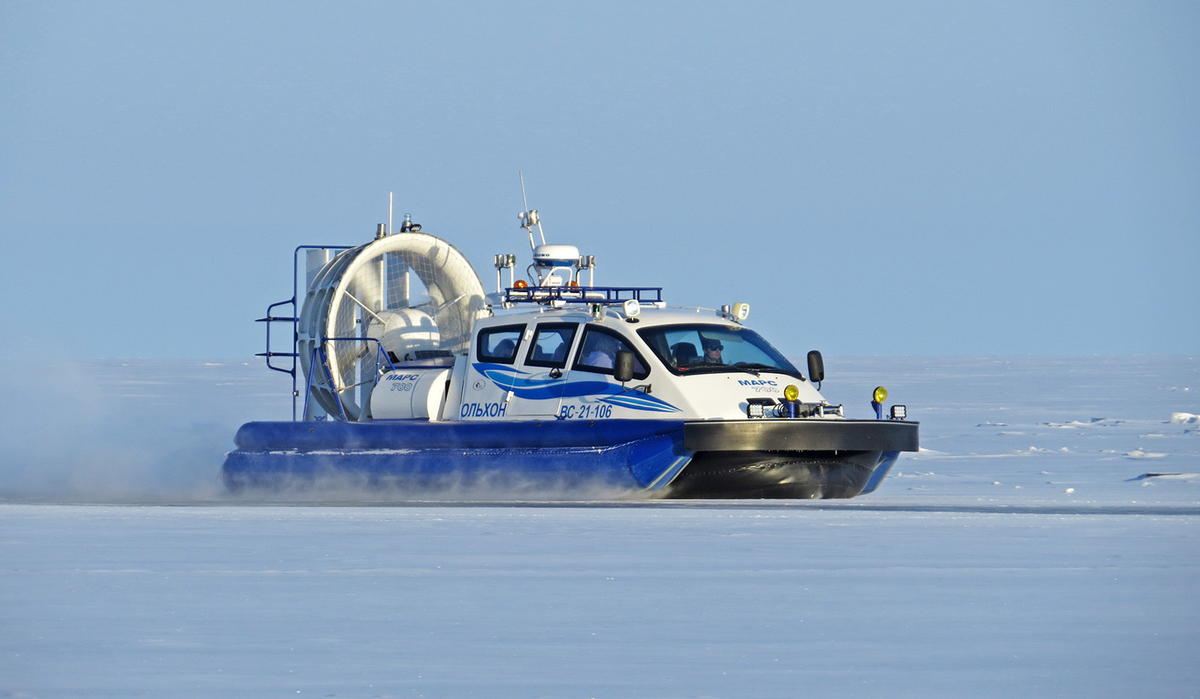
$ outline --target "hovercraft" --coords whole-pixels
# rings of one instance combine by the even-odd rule
[[[333,478],[414,495],[480,486],[492,493],[542,487],[565,493],[584,487],[663,498],[847,498],[876,490],[901,452],[918,450],[918,423],[906,420],[906,406],[895,405],[884,415],[885,389],[874,391],[875,419],[849,419],[818,392],[825,373],[819,351],[807,354],[807,376],[746,323],[750,308],[744,302],[716,309],[667,306],[660,287],[595,286],[595,258],[570,245],[547,244],[536,209],[518,215],[533,252],[526,279],[516,279],[516,255],[496,255],[496,293],[486,293],[475,269],[451,243],[422,231],[407,215],[398,233],[381,223],[373,241],[356,247],[304,245],[295,249],[293,298],[269,306],[266,318],[266,365],[292,376],[293,421],[251,422],[242,426],[220,472],[227,489],[294,487]],[[270,329],[279,324],[291,326],[292,346],[275,351]],[[299,298],[301,263],[305,280],[303,300]]]

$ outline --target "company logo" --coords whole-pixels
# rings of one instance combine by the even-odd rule
[[[414,381],[419,380],[420,376],[419,374],[401,374],[389,373],[383,378],[388,381]]]
[[[739,380],[738,384],[742,386],[778,386],[777,381],[769,380],[745,379],[747,380]]]

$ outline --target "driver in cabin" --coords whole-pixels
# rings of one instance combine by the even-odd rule
[[[496,346],[491,355],[492,358],[511,361],[514,357],[516,346],[515,342],[511,339],[502,339]]]
[[[718,339],[702,339],[702,344],[704,351],[703,362],[706,363],[724,364],[722,356],[723,345]]]
[[[614,360],[617,349],[616,344],[610,337],[602,334],[598,334],[593,350],[589,353],[584,362],[589,366],[597,368],[606,368],[610,369],[614,367]]]

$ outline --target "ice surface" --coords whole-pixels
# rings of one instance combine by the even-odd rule
[[[4,564],[0,587],[0,686],[34,696],[386,696],[589,697],[998,696],[1192,696],[1199,686],[1196,515],[1068,514],[833,510],[791,506],[713,507],[635,503],[617,507],[170,507],[9,505],[0,509]]]
[[[836,359],[826,361],[825,395],[833,402],[845,402],[848,416],[867,417],[870,391],[879,383],[887,386],[890,400],[907,404],[910,418],[921,421],[921,453],[902,455],[883,486],[870,497],[872,502],[972,502],[1023,505],[1062,503],[1102,505],[1127,504],[1198,504],[1200,490],[1156,483],[1143,488],[1127,480],[1147,471],[1144,461],[1153,459],[1155,471],[1196,471],[1200,462],[1200,425],[1172,422],[1173,413],[1200,409],[1200,357],[1086,356],[1064,357],[853,358],[840,367]]]
[[[5,409],[0,512],[0,696],[487,696],[791,697],[796,696],[1195,696],[1200,690],[1200,570],[1200,429],[1171,415],[1199,412],[1200,362],[1187,357],[829,358],[824,392],[858,418],[868,416],[870,390],[880,383],[922,423],[922,452],[904,455],[877,493],[848,501],[677,503],[627,501],[466,504],[450,502],[272,503],[223,496],[215,472],[241,421],[289,416],[288,378],[240,363],[133,360],[64,365],[10,377],[14,398]]]

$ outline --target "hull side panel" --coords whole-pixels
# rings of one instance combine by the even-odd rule
[[[322,422],[292,423],[247,423],[237,434],[238,449],[228,455],[221,473],[228,488],[288,486],[325,479],[349,479],[365,486],[423,490],[480,485],[521,489],[594,487],[656,490],[666,485],[688,462],[692,454],[683,448],[683,423],[678,421],[613,420],[590,423],[560,421],[478,424],[383,421],[368,423]]]
[[[419,420],[379,420],[371,422],[322,421],[318,422],[249,422],[240,428],[235,439],[238,449],[252,451],[290,450],[301,451],[329,449],[356,450],[413,448],[428,449],[494,449],[513,448],[542,449],[562,447],[605,447],[665,434],[682,433],[684,423],[679,420],[614,420],[591,421],[542,420],[475,422],[434,422]]]
[[[639,486],[630,472],[626,447],[603,450],[574,448],[522,449],[447,449],[334,451],[330,450],[257,452],[235,451],[228,455],[222,473],[226,486],[234,491],[246,488],[284,489],[324,484],[418,492],[493,489],[509,492],[595,488],[616,489],[635,489]]]
[[[641,420],[539,420],[475,423],[386,420],[371,422],[251,422],[241,427],[236,438],[238,449],[228,455],[221,476],[229,488],[287,488],[328,479],[369,487],[419,491],[482,488],[520,492],[590,488],[648,491],[667,498],[847,498],[876,490],[902,450],[916,450],[916,424],[897,421],[782,421],[699,422]]]

